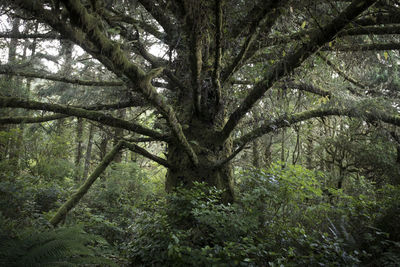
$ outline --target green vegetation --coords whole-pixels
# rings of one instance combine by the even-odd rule
[[[183,0],[1,0],[0,5],[0,266],[350,266],[400,266],[400,261],[400,2],[396,0]]]

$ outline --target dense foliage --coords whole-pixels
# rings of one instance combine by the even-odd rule
[[[173,193],[165,195],[159,181],[152,179],[135,164],[115,164],[72,213],[67,216],[65,223],[69,228],[49,231],[47,219],[68,193],[68,179],[39,183],[25,176],[13,177],[13,185],[4,178],[1,183],[2,209],[1,221],[2,235],[2,261],[8,266],[21,266],[22,262],[28,266],[34,266],[94,263],[96,259],[103,265],[125,265],[130,262],[133,266],[340,266],[396,266],[400,260],[400,234],[398,224],[399,217],[400,187],[386,185],[376,191],[373,184],[363,178],[355,180],[344,189],[335,189],[329,186],[330,173],[308,170],[298,165],[287,165],[279,162],[266,169],[250,169],[237,174],[237,201],[233,204],[223,204],[220,190],[197,182],[192,189],[179,188]],[[76,228],[77,223],[83,228]]]

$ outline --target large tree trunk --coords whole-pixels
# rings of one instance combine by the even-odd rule
[[[232,167],[229,163],[217,168],[210,168],[217,162],[222,160],[231,154],[232,150],[232,143],[230,139],[222,144],[218,139],[214,127],[200,121],[196,121],[189,129],[186,133],[194,148],[199,158],[200,165],[195,167],[183,149],[179,146],[171,143],[168,148],[168,162],[176,168],[174,169],[169,169],[166,179],[166,190],[169,192],[175,188],[180,186],[189,187],[193,185],[193,182],[206,182],[209,186],[213,186],[224,191],[222,196],[225,203],[234,201],[233,182],[233,174]]]

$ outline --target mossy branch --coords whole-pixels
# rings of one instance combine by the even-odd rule
[[[0,65],[0,74],[10,75],[31,78],[35,78],[48,80],[78,85],[87,86],[100,86],[109,87],[122,86],[125,84],[121,81],[95,81],[76,79],[69,78],[47,73],[42,73],[23,71],[14,69],[13,66],[4,65]]]
[[[139,154],[153,161],[154,161],[163,166],[170,169],[174,167],[168,163],[167,160],[164,159],[154,155],[150,153],[146,150],[141,147],[134,144],[130,143],[126,141],[122,141],[123,146],[134,152]]]
[[[238,139],[234,141],[234,146],[240,147],[257,138],[270,132],[275,131],[281,128],[289,127],[294,124],[314,118],[332,116],[344,116],[358,118],[368,121],[380,121],[397,126],[400,126],[400,115],[392,115],[385,112],[376,110],[370,111],[357,110],[346,108],[321,108],[297,113],[295,114],[282,116],[278,118],[267,121],[263,125]]]
[[[287,88],[292,89],[296,89],[302,91],[308,92],[325,97],[332,97],[332,93],[328,91],[312,85],[302,82],[296,82],[298,83],[292,82],[286,82],[282,85],[285,86]]]
[[[20,39],[63,39],[63,38],[60,34],[55,32],[39,33],[29,33],[31,34],[22,33],[16,32],[18,33],[10,32],[1,32],[0,34],[0,38]]]
[[[367,87],[367,86],[349,76],[332,62],[320,52],[318,52],[317,55],[329,66],[338,74],[346,80],[353,84],[362,89],[366,89]]]
[[[53,115],[37,117],[27,117],[23,116],[15,117],[0,117],[0,124],[10,124],[29,123],[40,123],[55,120],[64,118],[68,117],[68,115],[60,114],[55,114]]]
[[[372,112],[341,108],[321,108],[297,113],[295,114],[282,116],[268,121],[258,128],[233,141],[233,144],[236,149],[231,155],[221,160],[214,165],[213,168],[219,168],[228,163],[233,159],[245,148],[247,144],[255,139],[271,132],[276,131],[282,128],[290,127],[295,124],[304,121],[315,118],[320,118],[330,116],[344,116],[362,119],[371,122],[376,121],[380,121],[400,127],[400,115],[391,115],[381,111],[376,110]]]
[[[122,142],[119,142],[110,152],[106,154],[104,158],[91,175],[87,179],[83,184],[58,210],[54,216],[49,221],[54,227],[58,225],[72,208],[74,208],[84,195],[85,195],[92,185],[108,166],[112,161],[117,153],[121,150],[123,146]]]
[[[344,52],[365,51],[381,51],[388,50],[386,51],[395,50],[400,50],[400,43],[379,43],[375,44],[368,44],[364,45],[360,44],[350,45],[341,45],[337,44],[332,46],[332,47],[327,46],[322,48],[321,50],[324,51],[339,51]]]
[[[22,108],[34,110],[41,110],[50,111],[67,115],[79,117],[84,118],[104,124],[110,126],[124,129],[141,134],[147,136],[151,137],[157,140],[167,140],[167,137],[157,132],[147,128],[135,123],[127,121],[107,115],[98,111],[87,110],[70,106],[56,104],[44,103],[35,101],[31,101],[10,97],[0,97],[0,108],[10,107],[11,108]]]
[[[220,136],[223,140],[227,139],[239,122],[243,117],[274,83],[288,73],[292,71],[300,65],[305,60],[322,46],[333,39],[337,33],[341,30],[361,13],[377,1],[372,0],[355,0],[342,12],[328,24],[320,29],[316,29],[310,36],[309,41],[304,43],[292,53],[286,56],[267,72],[263,79],[254,86],[252,90],[237,109],[230,115],[229,119],[221,132]]]

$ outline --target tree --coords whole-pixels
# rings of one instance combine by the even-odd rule
[[[124,88],[116,98],[117,103],[110,103],[105,99],[95,105],[63,105],[4,96],[0,96],[0,107],[48,111],[56,114],[42,117],[18,117],[0,118],[1,123],[32,123],[58,119],[70,116],[87,119],[103,125],[119,128],[154,141],[167,143],[167,159],[152,154],[136,144],[126,141],[118,142],[111,153],[117,154],[116,149],[128,148],[168,168],[166,187],[168,192],[180,185],[189,186],[196,181],[203,181],[224,190],[224,202],[234,201],[231,160],[250,143],[258,137],[309,119],[334,115],[358,117],[368,121],[380,121],[399,126],[400,118],[395,111],[367,110],[361,105],[358,109],[334,93],[304,81],[299,73],[312,69],[311,62],[317,58],[316,51],[322,58],[328,51],[335,55],[343,51],[389,50],[399,48],[395,34],[400,33],[397,1],[356,0],[350,1],[298,1],[294,0],[272,1],[205,0],[175,1],[95,1],[72,0],[50,1],[15,0],[3,2],[3,8],[11,16],[40,22],[43,29],[40,33],[1,33],[3,38],[18,38],[67,39],[83,49],[85,53],[108,70],[107,80],[90,80],[21,69],[13,65],[0,65],[0,74],[44,79],[83,86]],[[273,110],[272,102],[263,97],[274,89],[306,92],[322,96],[325,100],[295,109],[289,105],[283,114],[279,109]],[[156,122],[151,126],[106,114],[103,110],[134,107],[140,97],[155,113]],[[375,36],[390,34],[389,43],[368,43],[367,34]],[[256,115],[259,126],[246,128],[246,124],[254,121],[250,112],[257,105],[264,113]],[[105,156],[99,169],[110,162],[109,156]],[[158,49],[164,52],[157,55],[149,52]],[[93,78],[101,75],[93,69]],[[97,169],[88,179],[96,178]]]

